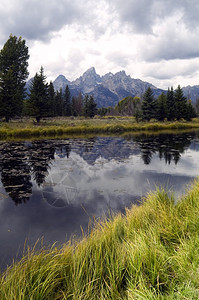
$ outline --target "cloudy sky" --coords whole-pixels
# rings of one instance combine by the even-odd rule
[[[65,75],[68,80],[74,80],[90,67],[94,66],[98,74],[103,75],[109,72],[115,73],[121,70],[125,70],[127,75],[147,81],[161,88],[175,87],[179,84],[182,86],[199,84],[199,0],[194,0],[72,0],[0,0],[0,47],[2,48],[11,33],[17,36],[22,36],[26,41],[30,53],[29,68],[31,78],[43,65],[48,80],[53,80],[60,74]]]

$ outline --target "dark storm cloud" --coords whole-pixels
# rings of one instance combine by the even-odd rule
[[[4,8],[2,7],[0,11],[0,29],[2,38],[5,39],[11,33],[18,35],[22,35],[24,38],[32,40],[44,40],[48,38],[51,32],[60,30],[64,25],[70,24],[74,22],[85,22],[88,16],[85,12],[86,5],[83,5],[82,1],[74,0],[73,1],[67,0],[58,0],[60,1],[52,0],[41,0],[30,1],[24,0],[16,0],[16,1]]]

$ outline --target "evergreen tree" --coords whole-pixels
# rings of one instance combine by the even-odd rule
[[[55,115],[58,116],[63,116],[64,114],[64,105],[63,96],[62,89],[60,89],[60,90],[56,92],[55,97]]]
[[[48,85],[46,82],[46,78],[44,75],[44,71],[42,66],[39,73],[40,74],[36,73],[33,79],[31,84],[30,91],[29,99],[31,115],[35,117],[37,122],[39,123],[41,118],[44,117],[49,116],[50,112],[48,94]]]
[[[25,95],[25,81],[28,76],[28,58],[29,60],[28,48],[25,44],[25,40],[20,37],[18,38],[15,36],[10,35],[9,40],[5,43],[3,48],[0,52],[0,116],[5,118],[7,122],[13,117],[22,113],[23,102]]]
[[[168,112],[167,107],[167,98],[165,94],[163,93],[158,97],[157,104],[157,119],[160,121],[164,121],[164,120],[167,116]]]
[[[89,99],[89,116],[90,118],[94,117],[97,113],[97,104],[94,100],[93,96],[90,96]]]
[[[70,90],[67,84],[66,86],[64,96],[64,115],[67,116],[71,116],[71,99]]]
[[[166,94],[167,98],[167,119],[170,121],[175,119],[176,115],[175,99],[174,94],[173,88],[172,86],[170,90],[168,87],[167,96]]]
[[[76,99],[73,95],[71,103],[71,115],[73,116],[77,116],[76,103]]]
[[[80,91],[77,98],[76,107],[77,114],[78,116],[82,115],[83,111],[83,97],[81,92]]]
[[[188,121],[192,120],[191,119],[196,117],[196,115],[197,117],[196,112],[192,104],[192,101],[190,100],[188,100],[187,105],[186,111],[186,115],[185,119]]]
[[[184,97],[183,91],[179,84],[178,86],[174,93],[175,105],[175,116],[177,120],[181,120],[179,119],[184,118],[186,119],[187,115],[187,104],[186,97]]]
[[[195,110],[198,117],[199,117],[199,98],[197,98],[195,104]]]
[[[83,112],[84,110],[84,116],[86,117],[90,117],[90,118],[94,117],[97,112],[97,108],[96,107],[97,105],[94,100],[93,96],[90,96],[86,95],[84,99],[84,107]]]
[[[71,108],[71,112],[73,116],[79,116],[83,114],[83,98],[81,93],[80,91],[77,97],[73,97],[72,99]]]
[[[149,87],[146,91],[143,96],[143,101],[141,106],[142,110],[143,120],[145,120],[149,121],[151,119],[156,117],[156,111],[157,107],[156,100],[154,98],[152,89]]]
[[[51,81],[48,87],[48,98],[49,112],[49,116],[53,116],[51,117],[55,116],[56,112],[55,94],[54,86],[53,85],[52,81]]]
[[[89,97],[87,93],[84,98],[83,104],[84,103],[83,111],[84,117],[89,117]]]

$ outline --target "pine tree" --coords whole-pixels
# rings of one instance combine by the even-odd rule
[[[83,104],[84,103],[83,111],[84,117],[89,117],[89,97],[87,93],[84,98]]]
[[[167,96],[166,94],[167,98],[167,119],[170,121],[175,119],[176,115],[175,99],[174,94],[173,88],[172,86],[170,90],[168,87]]]
[[[74,116],[79,116],[83,115],[83,98],[81,92],[80,92],[77,97],[73,96],[71,102],[71,115]]]
[[[178,86],[174,93],[175,105],[175,116],[177,120],[181,120],[179,119],[184,118],[186,119],[187,110],[187,106],[186,97],[184,97],[183,91],[179,84]]]
[[[8,122],[12,117],[21,115],[23,106],[23,101],[25,97],[25,81],[28,76],[28,58],[29,60],[28,48],[25,44],[25,41],[21,37],[17,38],[16,36],[10,35],[9,39],[8,39],[3,48],[0,52],[0,116],[5,118]]]
[[[97,112],[97,108],[96,107],[97,105],[94,100],[93,96],[90,96],[86,95],[84,99],[84,107],[83,112],[84,110],[84,116],[86,117],[90,117],[90,118],[94,117]]]
[[[64,114],[64,103],[62,89],[60,89],[60,90],[56,92],[55,97],[55,115],[58,116],[63,116]]]
[[[92,118],[97,114],[97,104],[94,100],[94,98],[95,97],[91,96],[89,98],[89,106],[88,104],[89,108],[89,112],[88,115],[91,119]]]
[[[71,103],[71,115],[73,116],[77,116],[76,103],[76,99],[73,95]]]
[[[157,119],[160,121],[164,121],[165,118],[167,118],[168,111],[167,106],[167,98],[165,94],[163,93],[158,97],[157,104]]]
[[[155,99],[154,98],[152,89],[149,87],[146,91],[143,96],[143,101],[141,106],[142,110],[143,120],[149,121],[151,119],[156,117],[157,103]]]
[[[67,116],[71,116],[71,99],[70,90],[67,84],[66,86],[64,96],[64,115]]]
[[[46,82],[46,78],[44,75],[44,70],[41,66],[40,73],[36,73],[33,79],[31,84],[30,91],[29,99],[31,115],[35,117],[37,122],[39,123],[41,118],[44,117],[49,116],[50,112],[49,104],[48,100],[48,85]]]
[[[186,115],[185,119],[188,121],[191,121],[191,119],[196,117],[196,115],[197,117],[196,112],[192,104],[192,101],[190,100],[188,100],[186,110]]]
[[[55,95],[54,85],[53,87],[53,85],[52,81],[51,81],[48,87],[48,99],[49,111],[49,115],[53,117],[54,115],[55,117],[56,111]]]

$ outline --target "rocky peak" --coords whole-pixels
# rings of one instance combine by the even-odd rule
[[[123,70],[118,72],[114,75],[116,76],[121,77],[127,77],[126,72]]]
[[[83,73],[83,77],[91,74],[96,75],[96,71],[94,67],[92,67],[90,68]]]
[[[83,73],[82,77],[82,81],[85,82],[85,81],[92,80],[94,84],[95,80],[97,83],[97,81],[101,82],[101,78],[100,75],[97,74],[94,67],[91,67],[91,68],[87,70],[87,71]]]
[[[102,82],[110,79],[114,76],[113,73],[110,72],[106,74],[101,77],[102,81]]]
[[[53,83],[55,90],[60,90],[61,88],[64,92],[65,87],[70,84],[70,80],[69,82],[64,75],[59,75],[55,80]]]
[[[73,82],[74,85],[77,86],[81,86],[83,93],[89,93],[93,91],[96,85],[100,84],[101,83],[101,79],[100,75],[97,74],[94,67],[90,67],[86,72],[84,72],[82,76]]]

